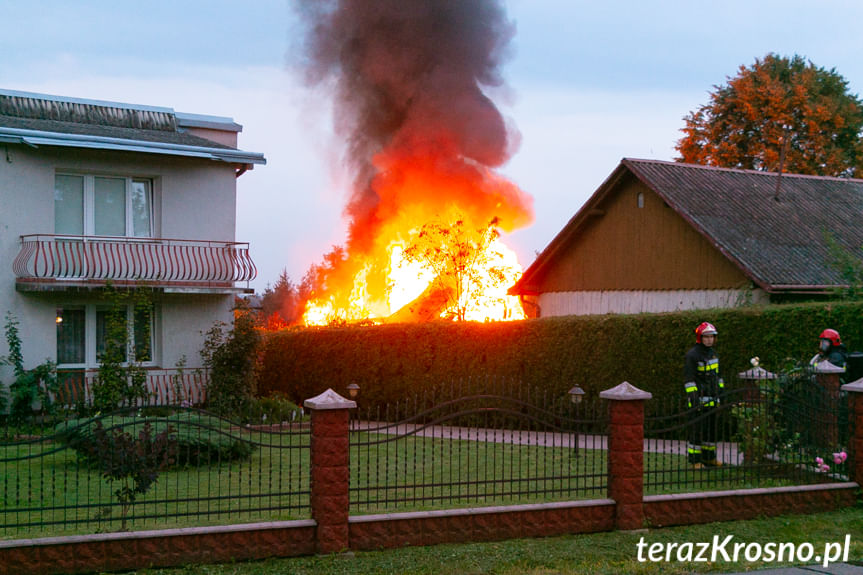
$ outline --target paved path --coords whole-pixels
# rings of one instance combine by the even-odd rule
[[[576,434],[570,433],[515,430],[505,430],[439,425],[425,426],[417,424],[389,424],[385,422],[363,421],[353,421],[351,430],[372,432],[395,435],[413,435],[430,438],[503,443],[518,445],[532,445],[552,447],[574,447],[577,441],[578,449],[594,449],[607,450],[608,436],[598,434]],[[687,452],[686,441],[645,438],[644,443],[644,452],[663,453],[685,456]],[[728,464],[739,464],[741,457],[736,443],[720,441],[717,445],[717,458],[722,462]]]

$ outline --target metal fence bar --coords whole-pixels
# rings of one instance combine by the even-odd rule
[[[832,391],[807,367],[778,377],[762,370],[762,378],[727,377],[726,387],[715,409],[690,408],[682,397],[656,398],[648,403],[648,413],[645,422],[645,493],[650,494],[738,488],[812,484],[847,479],[843,463],[833,465],[833,453],[842,453],[848,439],[847,399]],[[694,433],[709,436],[715,443],[720,467],[689,460],[686,448]],[[831,462],[819,465],[818,460]]]
[[[506,379],[490,379],[479,382],[448,382],[447,389],[421,391],[412,397],[373,413],[359,409],[351,422],[351,510],[360,512],[436,508],[464,504],[475,505],[583,497],[600,493],[602,497],[607,486],[607,461],[601,449],[594,449],[597,435],[579,432],[580,425],[604,432],[608,419],[587,420],[575,417],[574,408],[567,402],[541,395],[534,397]],[[431,404],[433,398],[442,396],[456,398]]]

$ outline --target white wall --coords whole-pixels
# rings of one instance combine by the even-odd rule
[[[653,313],[697,309],[727,308],[750,304],[769,303],[769,295],[761,289],[753,290],[675,290],[653,291],[592,291],[570,292],[549,292],[541,294],[538,301],[541,311],[541,317],[572,315],[584,315],[613,313],[626,314],[649,312]]]
[[[236,210],[236,179],[232,165],[206,160],[136,153],[81,150],[67,148],[32,148],[22,145],[0,144],[0,322],[4,322],[7,309],[19,319],[25,365],[29,368],[56,356],[56,329],[54,320],[57,303],[80,297],[67,292],[17,293],[12,265],[20,247],[20,236],[30,234],[52,234],[54,230],[54,179],[56,171],[62,171],[153,178],[155,183],[156,235],[165,238],[228,241],[235,240]],[[233,295],[181,295],[165,294],[162,299],[161,328],[161,366],[171,368],[184,353],[191,368],[199,365],[198,351],[203,340],[200,334],[218,320],[230,323]],[[8,368],[0,367],[0,381],[8,384],[11,373]],[[9,353],[5,338],[0,332],[0,357]]]

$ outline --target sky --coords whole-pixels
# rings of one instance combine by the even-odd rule
[[[343,210],[350,179],[341,161],[344,143],[332,131],[332,100],[324,87],[308,88],[294,64],[301,30],[291,0],[151,0],[144,2],[108,0],[0,0],[4,15],[0,23],[0,88],[172,108],[176,111],[230,117],[243,126],[239,148],[264,153],[268,161],[238,179],[236,240],[248,242],[259,275],[251,284],[259,293],[276,281],[283,269],[295,283],[334,246],[344,243],[346,230]],[[863,36],[859,33],[863,3],[856,0],[808,2],[793,0],[659,0],[655,1],[505,0],[506,12],[517,28],[502,72],[507,86],[490,94],[507,120],[520,134],[520,146],[499,171],[534,198],[534,223],[503,237],[526,268],[625,157],[673,160],[686,115],[708,101],[711,90],[767,54],[800,55],[845,77],[852,94],[863,94]]]

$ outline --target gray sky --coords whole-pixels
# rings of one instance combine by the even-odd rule
[[[268,162],[239,178],[237,241],[248,241],[260,274],[252,286],[260,291],[285,269],[295,282],[334,245],[346,239],[342,211],[349,178],[340,165],[342,143],[331,133],[331,103],[325,90],[309,91],[288,64],[299,33],[289,0],[153,0],[146,2],[87,0],[2,0],[0,88],[167,107],[183,112],[228,116],[244,126],[239,147],[267,155]],[[672,159],[685,115],[707,101],[709,90],[771,51],[786,56],[797,53],[845,77],[853,94],[863,93],[863,40],[858,28],[863,19],[863,3],[855,1],[655,1],[507,0],[507,10],[517,29],[510,59],[502,69],[509,89],[492,95],[502,112],[521,133],[521,146],[501,172],[534,197],[535,222],[505,238],[526,268],[624,157]]]

